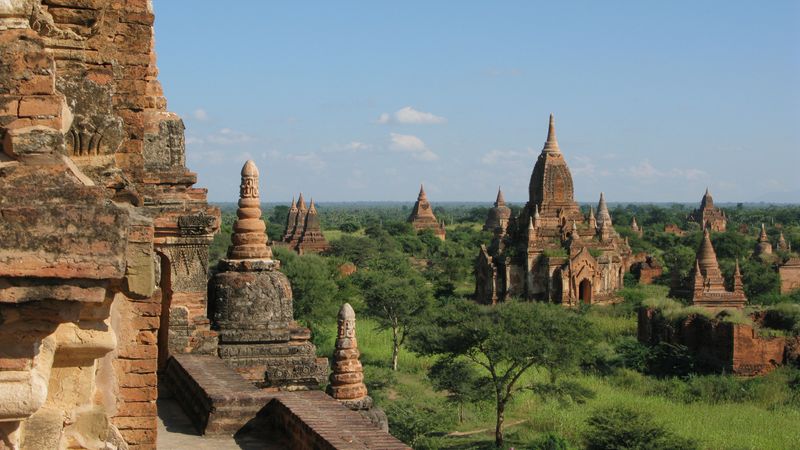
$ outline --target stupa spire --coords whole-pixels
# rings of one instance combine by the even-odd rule
[[[761,226],[761,231],[759,237],[758,242],[767,242],[768,240],[768,236],[766,232],[764,223],[762,223]]]
[[[424,186],[421,182],[420,186],[420,190],[418,196],[418,200],[422,200],[427,198],[426,194],[424,190]]]
[[[603,192],[601,192],[599,201],[598,206],[598,213],[597,222],[599,227],[611,226],[612,222],[610,214],[607,207]]]
[[[711,274],[717,274],[719,271],[719,267],[717,257],[710,239],[710,234],[708,229],[705,229],[701,245],[698,251],[697,258],[699,266],[704,276],[708,276]]]
[[[560,152],[559,146],[557,140],[554,120],[554,116],[551,112],[549,119],[548,133],[546,141],[543,148],[543,152],[554,153]]]
[[[241,172],[240,196],[237,212],[237,219],[233,225],[232,244],[228,250],[228,259],[234,260],[251,259],[266,259],[271,260],[272,256],[271,250],[267,245],[266,225],[261,218],[262,213],[260,208],[259,179],[259,172],[253,160],[248,160],[244,165]]]
[[[299,195],[298,202],[297,206],[299,210],[307,210],[306,205],[302,192]]]
[[[505,202],[503,194],[499,186],[498,188],[498,192],[495,204],[494,206],[504,206]]]

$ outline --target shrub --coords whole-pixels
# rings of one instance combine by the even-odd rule
[[[449,416],[437,401],[428,401],[422,407],[409,400],[399,400],[389,404],[386,411],[389,422],[390,432],[402,441],[416,449],[429,448],[434,448],[431,441],[431,435],[438,431],[443,431],[451,423]]]
[[[764,326],[768,328],[787,331],[795,335],[800,334],[800,305],[786,303],[782,303],[777,305],[770,307],[765,311],[764,320]]]
[[[568,441],[559,435],[552,432],[548,432],[537,440],[530,444],[530,450],[566,450],[570,449]]]
[[[588,420],[588,429],[585,435],[587,448],[591,450],[617,450],[621,449],[652,450],[659,450],[678,449],[683,450],[699,448],[697,443],[692,440],[680,437],[654,422],[650,414],[642,413],[626,407],[616,406],[598,409]]]

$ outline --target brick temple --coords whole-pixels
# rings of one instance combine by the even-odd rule
[[[493,242],[488,246],[481,246],[476,265],[476,280],[475,299],[481,303],[492,304],[514,297],[543,300],[567,305],[602,302],[612,300],[615,292],[623,287],[623,275],[630,269],[631,251],[626,241],[614,229],[605,199],[601,192],[596,217],[592,209],[588,214],[582,213],[574,197],[572,176],[557,141],[554,119],[551,114],[546,142],[532,170],[529,187],[529,200],[517,217],[510,218],[504,226],[495,226]]]
[[[326,251],[329,247],[327,240],[322,232],[318,212],[312,198],[309,206],[307,207],[302,193],[300,193],[299,198],[297,202],[293,199],[288,213],[283,235],[282,242],[278,245],[284,245],[300,254],[307,253],[320,253]]]
[[[431,230],[439,239],[446,240],[445,222],[438,221],[434,214],[433,209],[424,190],[424,186],[420,184],[420,190],[418,196],[408,220],[416,231]]]
[[[714,206],[713,199],[707,187],[698,208],[689,215],[689,220],[701,224],[702,229],[708,228],[713,232],[724,232],[727,227],[727,218],[725,212],[721,209]]]

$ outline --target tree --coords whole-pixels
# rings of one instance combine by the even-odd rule
[[[509,302],[495,306],[483,306],[464,300],[446,305],[424,326],[419,328],[411,341],[412,349],[423,354],[437,354],[452,360],[463,357],[480,367],[482,375],[495,401],[496,413],[495,444],[499,449],[503,444],[503,425],[506,406],[515,393],[531,386],[520,386],[519,382],[523,374],[533,367],[542,367],[549,371],[551,381],[555,382],[557,375],[576,369],[591,347],[594,333],[590,323],[583,317],[560,306],[540,303]]]
[[[376,318],[381,329],[389,329],[392,333],[392,349],[391,366],[393,370],[397,370],[400,347],[403,345],[409,332],[419,321],[432,302],[430,288],[422,277],[408,267],[404,259],[399,259],[406,264],[397,264],[394,268],[396,272],[386,267],[358,273],[363,294],[369,313]]]
[[[429,370],[429,377],[435,389],[447,392],[448,401],[457,404],[459,423],[463,423],[464,418],[463,411],[465,404],[477,401],[482,398],[482,391],[485,387],[482,382],[473,365],[464,360],[455,360],[451,358],[442,358],[433,365]]]

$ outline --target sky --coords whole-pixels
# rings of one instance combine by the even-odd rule
[[[262,202],[287,202],[299,192],[318,201],[413,201],[422,182],[431,201],[493,201],[500,185],[507,201],[526,202],[530,173],[545,140],[549,113],[554,113],[559,144],[573,174],[576,201],[596,201],[602,190],[610,202],[698,202],[708,185],[717,202],[766,201],[800,202],[800,1],[607,1],[404,1],[400,2],[332,1],[283,2],[267,1],[154,0],[158,66],[169,109],[181,115],[186,125],[187,166],[199,174],[198,186],[208,187],[210,201],[236,201],[241,164],[252,158],[260,168]]]

